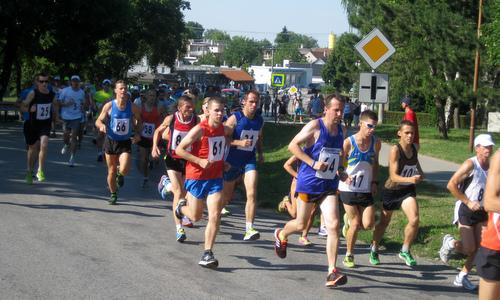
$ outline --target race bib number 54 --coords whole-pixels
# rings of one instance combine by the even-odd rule
[[[224,156],[225,144],[225,137],[221,136],[216,136],[218,137],[209,137],[208,139],[209,147],[209,151],[208,160],[211,161],[220,161],[222,160]]]
[[[339,163],[340,155],[340,148],[333,148],[323,147],[320,152],[318,162],[323,162],[328,164],[327,168],[323,171],[316,171],[316,178],[327,179],[331,180],[335,178]]]

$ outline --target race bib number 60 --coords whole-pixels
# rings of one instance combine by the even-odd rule
[[[209,151],[208,160],[211,161],[220,161],[223,159],[225,147],[225,137],[221,136],[216,136],[218,137],[209,137],[208,139],[209,147]]]
[[[323,147],[320,152],[318,162],[323,162],[328,164],[326,170],[322,171],[316,171],[316,178],[327,179],[331,180],[335,178],[339,163],[340,155],[340,148],[333,148]]]

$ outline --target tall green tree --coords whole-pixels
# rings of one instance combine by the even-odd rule
[[[357,80],[359,76],[359,71],[358,66],[360,62],[360,59],[354,48],[355,44],[361,39],[356,34],[350,33],[344,33],[339,38],[322,71],[322,77],[325,82],[333,86],[337,90],[345,92],[349,91]]]
[[[239,36],[234,36],[231,41],[227,43],[224,52],[224,59],[226,63],[230,66],[235,66],[239,67],[252,64],[259,63],[259,57],[262,58],[262,50],[259,46],[258,42],[253,39],[248,38]]]
[[[313,48],[318,47],[317,40],[311,37],[290,31],[284,26],[281,32],[277,34],[274,42],[276,46],[275,59],[275,63],[282,63],[285,59],[296,62],[305,62],[305,60],[299,51],[299,47],[308,48]]]
[[[207,29],[204,34],[204,38],[207,39],[219,42],[228,42],[231,40],[231,36],[229,34],[224,31],[216,29]]]
[[[202,39],[203,37],[204,30],[203,26],[199,23],[191,21],[188,21],[185,26],[186,27],[187,37],[189,39]]]

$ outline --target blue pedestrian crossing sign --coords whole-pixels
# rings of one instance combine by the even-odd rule
[[[273,73],[271,76],[271,86],[278,87],[283,87],[285,82],[285,74],[279,73]]]

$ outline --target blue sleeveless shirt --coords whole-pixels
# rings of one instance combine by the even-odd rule
[[[112,106],[110,114],[109,123],[107,127],[107,135],[111,140],[118,141],[123,141],[127,140],[131,137],[132,117],[132,105],[131,101],[127,101],[126,109],[122,111],[118,109],[116,98],[112,102]]]
[[[254,119],[246,118],[243,112],[239,111],[233,114],[237,121],[237,123],[232,136],[234,140],[251,139],[252,141],[252,145],[248,147],[241,147],[231,146],[226,161],[233,166],[238,167],[242,167],[249,163],[256,163],[256,144],[259,137],[259,133],[263,125],[263,119],[261,115],[255,114]]]
[[[328,168],[324,171],[316,171],[310,166],[304,163],[301,164],[298,172],[297,181],[296,192],[310,194],[321,194],[328,191],[335,191],[338,187],[339,179],[336,173],[339,166],[340,154],[343,147],[343,135],[342,128],[340,124],[337,125],[337,136],[331,136],[328,130],[325,126],[322,119],[318,119],[320,129],[320,133],[316,142],[311,146],[304,149],[304,152],[317,162],[328,162]]]

